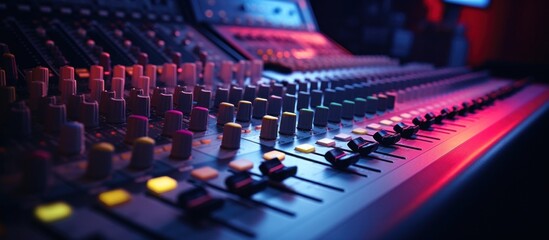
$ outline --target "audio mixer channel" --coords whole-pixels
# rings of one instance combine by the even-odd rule
[[[88,1],[32,0],[0,2],[0,99],[0,217],[0,237],[10,239],[325,239],[357,237],[341,235],[350,230],[374,238],[385,236],[461,172],[480,158],[526,118],[544,109],[549,95],[547,86],[509,79],[496,79],[487,72],[476,72],[466,67],[439,68],[423,63],[403,63],[386,56],[355,56],[319,32],[308,2],[304,0],[197,0],[183,1],[151,0]]]

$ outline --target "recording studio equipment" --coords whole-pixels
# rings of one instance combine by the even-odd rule
[[[39,0],[0,2],[0,70],[0,237],[10,239],[292,239],[377,238],[403,230],[397,227],[456,178],[524,125],[525,120],[545,111],[549,97],[549,87],[522,80],[496,79],[487,72],[476,72],[466,67],[437,68],[425,63],[402,64],[388,56],[355,56],[318,31],[308,2],[304,0],[192,0],[187,2],[162,0],[78,1]]]

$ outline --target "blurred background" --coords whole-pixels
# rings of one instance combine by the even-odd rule
[[[405,61],[424,61],[431,62],[439,66],[446,65],[457,66],[466,64],[476,68],[486,68],[491,70],[493,75],[515,77],[531,76],[536,80],[549,82],[549,29],[546,24],[549,20],[549,1],[498,0],[346,0],[336,4],[332,0],[310,0],[321,30],[355,54],[383,54],[397,57]]]
[[[438,66],[458,66],[467,65],[477,69],[487,69],[495,76],[511,78],[529,77],[535,81],[549,83],[549,1],[521,0],[347,0],[340,1],[327,0],[310,0],[321,31],[355,54],[383,54],[399,58],[404,62],[420,61],[433,63]],[[470,177],[458,193],[451,196],[450,201],[445,202],[440,211],[432,214],[427,221],[418,221],[417,225],[407,226],[414,235],[406,239],[470,239],[506,237],[549,239],[546,220],[549,210],[547,192],[549,188],[549,174],[545,173],[549,166],[549,162],[542,159],[545,154],[545,140],[549,134],[549,117],[546,113],[531,129],[536,131],[526,131],[512,138],[509,148],[497,150],[496,161],[482,168],[481,173]]]

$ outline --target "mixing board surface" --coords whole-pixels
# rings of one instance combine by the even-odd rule
[[[0,236],[10,239],[104,239],[285,239],[381,238],[395,232],[395,226],[404,221],[472,165],[482,159],[508,136],[525,126],[524,122],[546,111],[549,94],[549,87],[524,80],[498,79],[485,72],[476,72],[466,68],[438,68],[422,63],[405,64],[386,56],[355,56],[318,31],[307,2],[302,0],[236,1],[129,1],[10,1],[0,4],[0,32],[0,49],[2,56],[0,68],[0,198]]]

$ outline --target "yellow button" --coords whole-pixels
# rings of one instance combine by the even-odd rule
[[[381,129],[381,125],[380,125],[376,123],[370,123],[372,124],[368,124],[367,127],[368,128],[375,130],[377,130]]]
[[[266,160],[270,160],[276,158],[280,161],[283,161],[285,158],[285,154],[281,152],[274,150],[269,152],[268,152],[263,155],[263,158]]]
[[[176,188],[178,184],[176,180],[167,176],[163,176],[161,177],[153,178],[148,180],[147,183],[147,187],[150,192],[157,194],[161,194],[172,190]]]
[[[63,219],[68,217],[72,214],[72,210],[71,206],[64,202],[55,202],[51,203],[37,206],[34,211],[35,217],[42,222],[49,223]]]
[[[315,151],[315,147],[313,145],[309,144],[302,144],[297,146],[296,145],[295,150],[296,150],[300,152],[306,153],[310,153]]]
[[[253,162],[250,161],[245,159],[238,159],[240,160],[235,160],[230,162],[229,165],[230,168],[237,171],[246,171],[252,168],[253,168]]]
[[[318,140],[317,139],[316,144],[327,147],[330,147],[335,146],[336,143],[335,142],[333,139],[325,138],[322,139]]]
[[[98,197],[100,202],[104,205],[108,207],[113,207],[127,202],[131,200],[131,195],[126,190],[122,189],[115,189],[113,190],[108,191],[101,193]]]
[[[363,128],[356,128],[352,130],[352,133],[356,134],[363,135],[367,134],[367,130]]]
[[[200,180],[202,180],[204,181],[216,178],[218,175],[219,174],[217,170],[211,167],[207,166],[193,170],[191,173],[191,176]]]

